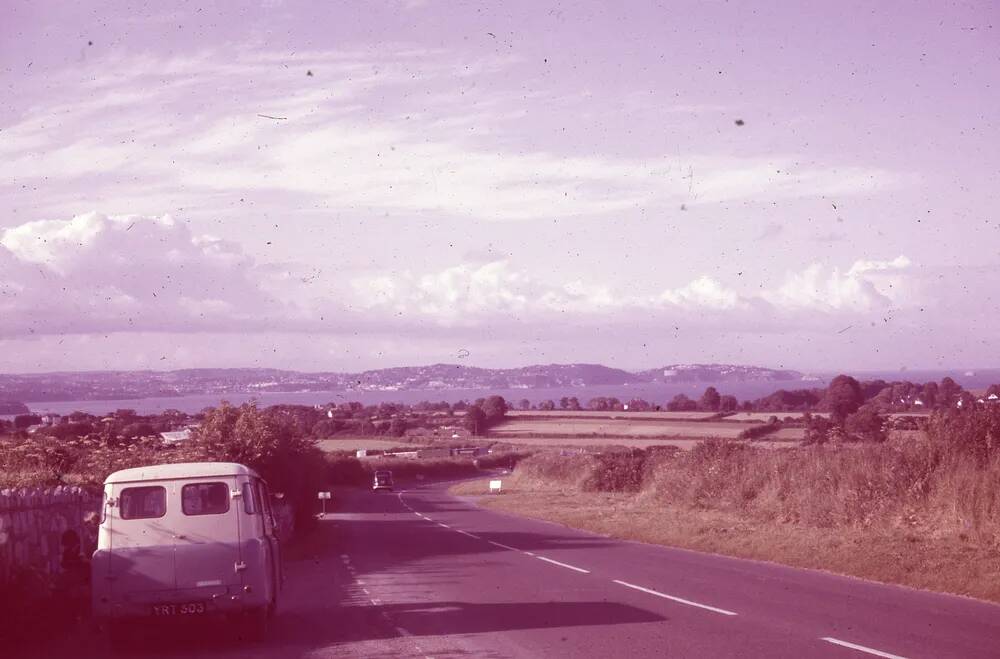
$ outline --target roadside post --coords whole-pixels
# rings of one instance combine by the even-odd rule
[[[491,494],[498,494],[501,492],[502,482],[501,480],[491,480],[489,484],[489,490]]]
[[[322,501],[322,516],[325,517],[326,513],[326,504],[327,500],[331,499],[331,492],[327,491],[318,491],[318,499]]]

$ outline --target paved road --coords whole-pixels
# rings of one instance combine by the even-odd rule
[[[428,485],[397,493],[356,492],[322,523],[314,555],[290,562],[287,595],[267,642],[250,646],[226,637],[207,643],[216,630],[211,627],[189,634],[171,632],[144,636],[135,653],[145,657],[485,657],[831,657],[910,657],[957,658],[1000,657],[1000,606],[762,563],[613,540],[546,523],[485,511],[445,493],[443,485]],[[102,654],[93,638],[75,642],[74,656]]]

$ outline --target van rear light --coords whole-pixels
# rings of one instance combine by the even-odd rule
[[[251,593],[252,591],[252,586],[250,585],[245,585],[243,588],[244,592],[247,593]]]

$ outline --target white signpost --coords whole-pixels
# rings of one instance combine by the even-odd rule
[[[501,480],[491,480],[489,484],[489,490],[491,494],[498,494],[501,492],[502,482]]]
[[[317,498],[322,501],[322,514],[325,518],[326,512],[326,501],[331,499],[331,492],[327,491],[321,491],[317,493],[318,497]]]

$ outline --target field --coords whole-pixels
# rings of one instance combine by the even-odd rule
[[[499,440],[506,444],[529,447],[554,448],[609,447],[647,448],[655,446],[675,446],[684,450],[689,450],[704,440],[704,438],[689,439],[651,438],[646,439],[625,437],[506,437]],[[770,448],[777,448],[799,446],[799,441],[790,441],[787,437],[779,437],[779,441],[765,441],[755,442],[753,445]],[[792,431],[800,429],[786,429]]]
[[[421,445],[411,444],[397,440],[375,439],[364,437],[366,438],[342,438],[318,440],[317,447],[326,452],[339,451],[355,451],[359,449],[384,450],[399,448],[403,450],[411,451],[425,448]]]
[[[540,437],[579,437],[685,439],[724,438],[734,438],[749,425],[725,421],[700,421],[685,417],[667,416],[644,417],[636,413],[592,413],[587,416],[565,416],[561,413],[551,413],[544,416],[537,413],[531,416],[516,416],[490,430],[490,436],[500,439]]]
[[[509,410],[506,416],[514,418],[527,417],[548,419],[557,418],[581,419],[594,418],[606,418],[672,420],[693,420],[704,419],[715,415],[710,412],[679,412],[659,411],[647,412],[601,411],[580,410],[574,411],[567,410],[539,411],[535,410],[527,411]]]

